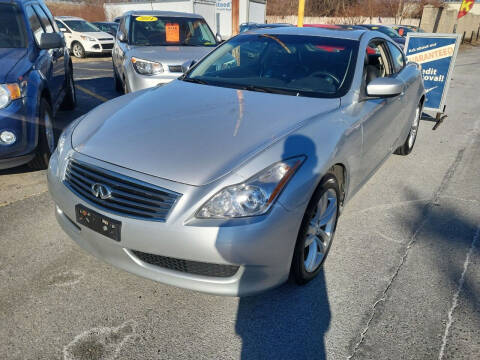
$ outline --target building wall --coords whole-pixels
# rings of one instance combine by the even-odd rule
[[[433,32],[434,30],[436,20],[439,15],[438,26],[436,30],[437,33],[453,33],[456,22],[457,24],[457,29],[456,33],[461,34],[465,33],[466,39],[470,39],[472,32],[476,35],[480,28],[480,15],[473,12],[474,7],[480,4],[476,3],[472,9],[472,11],[457,21],[457,17],[459,6],[455,3],[451,4],[449,3],[447,7],[442,10],[438,8],[434,8],[433,6],[425,6],[422,16],[421,23],[421,27],[427,32]],[[480,5],[476,8],[479,9]]]

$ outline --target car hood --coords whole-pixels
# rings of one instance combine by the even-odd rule
[[[126,168],[169,180],[197,186],[207,184],[225,175],[265,148],[298,128],[304,123],[325,112],[331,111],[339,107],[340,99],[323,99],[271,94],[189,83],[177,80],[168,85],[147,90],[141,95],[117,98],[94,109],[81,121],[72,134],[72,145],[77,152]]]
[[[7,77],[9,73],[15,66],[27,53],[27,49],[23,48],[0,48],[0,83],[3,83],[7,81]]]
[[[97,39],[98,40],[103,39],[107,40],[107,39],[112,41],[113,43],[114,39],[111,34],[102,31],[100,32],[95,32],[77,33],[80,35],[92,37]],[[105,40],[101,40],[103,41]]]
[[[159,62],[164,62],[168,64],[176,64],[181,65],[188,61],[197,60],[207,54],[214,49],[214,47],[180,46],[131,46],[127,56],[132,57],[132,56],[147,60]]]

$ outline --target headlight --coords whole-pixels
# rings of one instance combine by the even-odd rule
[[[19,85],[14,83],[15,84],[0,84],[0,109],[7,107],[10,103],[12,101],[16,99],[18,99],[22,97],[22,93],[20,88]]]
[[[80,37],[82,40],[89,41],[95,41],[98,39],[88,36],[81,35]]]
[[[144,75],[155,75],[161,73],[163,73],[163,67],[161,63],[144,60],[133,57],[131,59],[133,66],[137,72],[138,73]]]
[[[221,190],[205,203],[196,213],[196,218],[232,218],[256,216],[265,214],[271,207],[274,202],[290,179],[306,158],[302,157],[298,157],[276,163],[262,171],[243,183],[229,186]]]

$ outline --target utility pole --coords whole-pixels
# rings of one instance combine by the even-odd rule
[[[232,35],[237,35],[239,30],[239,0],[231,0],[232,2]]]
[[[303,27],[304,15],[305,4],[305,0],[299,0],[298,13],[298,22],[297,26],[299,27]]]

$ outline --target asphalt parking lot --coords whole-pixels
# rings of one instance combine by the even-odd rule
[[[414,153],[406,157],[392,156],[343,211],[330,255],[320,276],[303,288],[290,283],[258,296],[242,298],[217,297],[159,284],[116,269],[88,255],[65,235],[55,221],[53,204],[47,191],[44,171],[34,172],[25,167],[0,172],[0,359],[325,359],[478,359],[480,352],[480,126],[478,92],[480,80],[480,48],[469,48],[459,53],[447,104],[448,119],[434,132],[432,122],[422,121]],[[70,121],[118,94],[114,91],[110,59],[95,58],[74,63],[78,102],[75,112],[61,112],[57,122],[59,130]]]

